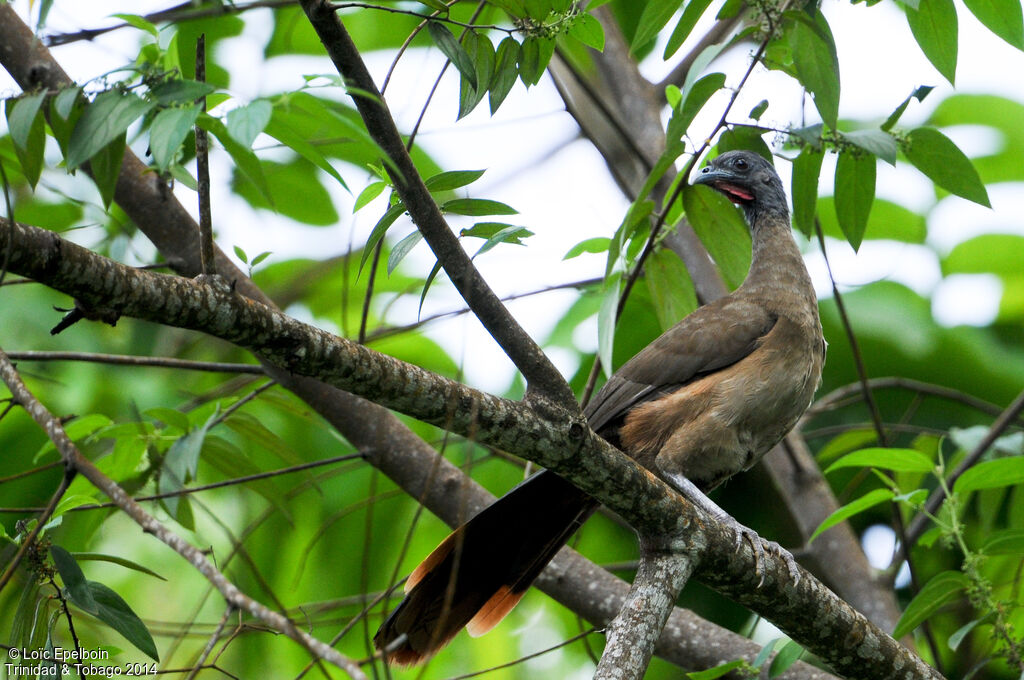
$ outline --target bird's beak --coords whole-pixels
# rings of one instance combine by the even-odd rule
[[[754,196],[747,190],[738,185],[734,174],[726,170],[717,169],[711,166],[705,166],[693,181],[693,185],[701,184],[710,186],[724,194],[735,203],[746,203],[754,200]]]

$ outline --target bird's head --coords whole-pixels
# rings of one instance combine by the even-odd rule
[[[751,222],[756,215],[762,213],[775,213],[789,217],[785,193],[781,180],[770,162],[755,152],[739,150],[724,153],[711,160],[697,175],[692,184],[705,184],[715,189],[743,208]]]

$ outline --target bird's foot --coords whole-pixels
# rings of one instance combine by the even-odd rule
[[[785,562],[788,572],[794,583],[798,584],[801,578],[798,564],[792,554],[776,542],[767,540],[761,537],[754,531],[729,517],[736,532],[735,550],[739,551],[744,540],[750,544],[755,556],[755,575],[759,576],[758,588],[764,585],[766,573],[766,555],[770,554],[781,559]]]

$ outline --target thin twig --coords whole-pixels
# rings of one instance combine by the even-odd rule
[[[195,124],[195,141],[197,172],[200,252],[201,271],[203,275],[211,275],[216,273],[214,261],[214,249],[210,192],[209,157],[209,145],[207,133],[200,124]],[[205,34],[200,34],[197,39],[196,48],[195,79],[202,84],[206,79],[206,43]],[[197,99],[196,103],[204,113],[206,109],[206,99],[205,95]]]
[[[208,362],[180,359],[169,357],[148,357],[80,352],[58,351],[12,351],[7,354],[12,361],[75,361],[139,367],[153,367],[196,371],[266,375],[261,365],[221,362]]]

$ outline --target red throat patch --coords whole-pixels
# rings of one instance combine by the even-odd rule
[[[724,193],[734,202],[739,203],[753,201],[754,197],[751,193],[737,186],[727,182],[721,181],[715,183],[715,188]]]

